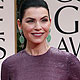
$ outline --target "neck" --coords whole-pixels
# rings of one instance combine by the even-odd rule
[[[48,45],[46,41],[42,42],[44,43],[36,44],[28,42],[27,43],[26,50],[29,55],[38,56],[36,55],[41,55],[47,52],[50,47]]]

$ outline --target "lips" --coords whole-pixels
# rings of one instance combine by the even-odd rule
[[[30,33],[34,36],[37,37],[41,37],[44,33]]]

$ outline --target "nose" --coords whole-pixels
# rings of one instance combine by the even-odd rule
[[[41,30],[42,28],[41,24],[39,23],[41,22],[36,22],[35,27],[34,29],[37,30]]]

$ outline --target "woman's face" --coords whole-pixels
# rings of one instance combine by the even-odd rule
[[[24,35],[28,42],[36,43],[38,43],[36,44],[41,43],[45,40],[46,40],[46,38],[48,35],[51,22],[49,19],[49,17],[47,9],[46,9],[42,7],[36,8],[37,7],[32,7],[27,9],[26,8],[24,15],[24,17],[23,17],[21,26],[23,31]]]

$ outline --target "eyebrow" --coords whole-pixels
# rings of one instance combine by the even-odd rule
[[[34,18],[28,17],[27,16],[26,20],[29,19],[36,20]],[[42,19],[46,17],[47,17],[49,16],[44,16],[40,19]]]
[[[47,17],[49,16],[44,16],[40,19],[42,19],[46,17]]]
[[[27,16],[26,20],[29,19],[36,20],[34,18],[28,17]]]

